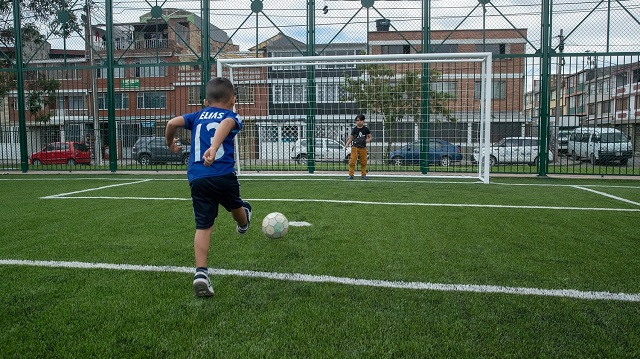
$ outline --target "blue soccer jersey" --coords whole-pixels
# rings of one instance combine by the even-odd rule
[[[234,144],[233,139],[238,132],[242,127],[242,121],[240,116],[234,112],[229,110],[213,107],[208,107],[199,111],[184,115],[185,123],[185,128],[191,131],[191,147],[189,163],[187,174],[189,182],[199,178],[224,175],[235,171]],[[225,118],[232,118],[236,123],[237,127],[231,131],[223,141],[215,156],[215,160],[212,165],[208,167],[204,165],[203,156],[205,152],[211,145],[216,129]]]

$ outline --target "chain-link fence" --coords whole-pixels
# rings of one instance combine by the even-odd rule
[[[437,1],[308,1],[122,2],[85,2],[28,0],[0,5],[3,20],[0,31],[0,168],[17,171],[90,169],[110,171],[184,169],[184,153],[173,155],[154,145],[154,137],[164,137],[164,125],[170,118],[201,109],[205,82],[217,74],[215,63],[222,58],[230,58],[484,52],[493,52],[491,135],[494,172],[543,174],[640,174],[640,39],[640,4],[624,1],[569,2],[548,0],[498,4],[488,0],[455,2]],[[393,166],[389,153],[412,144],[415,140],[447,138],[466,154],[461,162],[431,164],[428,172],[474,171],[474,145],[468,141],[478,117],[475,104],[481,92],[465,73],[448,68],[429,84],[431,90],[449,97],[447,116],[432,116],[427,129],[415,125],[411,111],[391,122],[380,109],[362,108],[347,100],[344,73],[325,68],[316,70],[311,84],[305,70],[263,79],[268,86],[253,87],[237,82],[238,113],[249,113],[240,138],[240,157],[251,162],[251,170],[305,171],[299,158],[284,157],[277,167],[262,159],[280,155],[272,150],[312,137],[344,143],[357,113],[365,112],[373,134],[371,171],[420,172],[420,165]],[[382,149],[384,128],[394,129],[385,135],[401,138],[392,149]],[[329,171],[347,171],[344,161],[318,168]],[[569,141],[589,128],[594,141]],[[613,130],[614,146],[604,140],[602,128]],[[308,122],[307,107],[315,111],[314,122]],[[182,132],[179,138],[188,145],[189,133]]]

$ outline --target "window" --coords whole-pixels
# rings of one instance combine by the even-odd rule
[[[411,47],[411,46],[407,44],[405,45],[382,45],[381,48],[381,53],[384,54],[408,54],[415,53],[415,52]]]
[[[629,111],[630,97],[625,97],[623,98],[616,99],[616,110],[617,112],[622,111]]]
[[[138,92],[137,97],[137,109],[162,109],[166,108],[166,92]]]
[[[601,114],[608,114],[610,111],[610,107],[611,101],[604,101],[600,103]]]
[[[620,73],[616,75],[616,87],[619,87],[627,85],[628,81],[627,77],[627,73],[626,72],[624,73]]]
[[[341,98],[346,98],[345,93],[343,88],[341,84],[337,83],[320,83],[316,85],[317,95],[317,101],[323,103],[336,102],[340,102]]]
[[[18,142],[18,138],[19,128],[16,126],[10,126],[8,127],[0,127],[0,142],[5,143],[16,143]]]
[[[301,84],[273,84],[273,103],[301,103],[306,101],[306,86]]]
[[[236,97],[237,103],[250,104],[251,104],[255,103],[253,87],[248,85],[237,85],[236,88]]]
[[[458,52],[458,45],[456,44],[432,44],[431,49],[432,53],[454,53]]]
[[[79,96],[75,95],[77,96],[69,96],[68,99],[69,104],[68,108],[72,110],[76,110],[85,109],[84,99],[83,96]]]
[[[506,96],[506,82],[502,81],[492,81],[492,99],[504,99]],[[482,83],[478,81],[474,85],[474,99],[481,99],[481,85]]]
[[[640,69],[634,69],[632,72],[632,81],[633,83],[637,83],[640,82]]]
[[[266,126],[260,128],[261,132],[261,136],[262,142],[277,142],[278,140],[278,127],[276,126]]]
[[[455,97],[456,96],[457,86],[457,82],[434,82],[430,83],[431,91],[436,92],[445,93],[451,95]]]
[[[165,63],[161,59],[151,58],[142,58],[136,60],[134,63],[144,65],[151,64],[155,64],[158,66],[146,66],[136,67],[132,68],[133,73],[131,74],[135,77],[145,78],[152,77],[166,77],[167,67],[159,65]]]
[[[47,70],[46,73],[48,79],[55,79],[59,80],[72,79],[79,79],[82,72],[78,70],[75,63],[69,63],[65,64],[61,63],[59,64],[55,64],[56,67],[64,67],[64,69]]]
[[[191,105],[199,105],[201,104],[200,93],[200,86],[192,86],[188,87],[188,104]]]
[[[500,54],[505,54],[507,53],[506,48],[506,44],[476,44],[475,47],[476,52],[490,52],[495,55]]]
[[[114,78],[125,78],[125,68],[122,68],[114,67]],[[96,77],[99,78],[107,78],[107,69],[106,67],[104,68],[97,68],[96,71]],[[103,61],[98,61],[97,60],[96,65],[101,66],[101,65],[106,66]],[[121,65],[123,62],[123,60],[118,60],[116,65]]]
[[[294,126],[288,125],[290,126],[283,126],[282,129],[282,142],[293,142],[297,141],[298,137],[298,126]]]
[[[129,104],[128,93],[114,93],[114,99],[115,109],[129,109]],[[99,93],[97,98],[98,104],[98,109],[103,110],[108,109],[107,97],[107,93]]]
[[[588,114],[591,115],[595,115],[596,113],[596,104],[591,103],[591,104],[588,105]]]

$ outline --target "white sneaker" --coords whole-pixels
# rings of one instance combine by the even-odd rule
[[[247,202],[243,202],[243,206],[246,214],[247,220],[247,224],[243,227],[237,225],[237,232],[242,235],[246,233],[248,231],[250,224],[252,213],[252,209],[251,205]]]
[[[214,291],[211,285],[207,274],[203,273],[197,273],[194,277],[193,284],[193,288],[196,296],[201,297],[209,297],[214,295]]]

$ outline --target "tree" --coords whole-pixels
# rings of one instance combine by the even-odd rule
[[[391,144],[397,138],[393,132],[394,125],[406,117],[412,117],[415,122],[419,121],[421,114],[422,90],[421,75],[420,71],[412,71],[408,70],[403,73],[397,73],[387,65],[381,64],[366,64],[358,66],[361,76],[355,77],[345,74],[345,82],[343,86],[344,94],[344,100],[355,101],[359,108],[374,113],[382,114],[384,122],[384,128],[387,135],[387,154],[390,150]],[[449,121],[455,121],[448,106],[448,100],[454,96],[445,92],[428,91],[429,99],[429,106],[428,113],[441,115]],[[435,81],[441,77],[441,73],[434,69],[430,69],[430,81]]]
[[[28,61],[36,52],[41,51],[46,38],[39,29],[47,28],[51,35],[59,36],[66,39],[74,33],[80,33],[82,28],[78,18],[73,10],[70,3],[65,0],[20,0],[22,50],[23,48],[23,61]],[[4,98],[12,90],[21,88],[25,90],[25,98],[26,106],[35,121],[47,122],[51,117],[49,110],[55,102],[55,94],[61,83],[55,79],[45,79],[38,77],[31,79],[25,79],[25,84],[18,84],[15,72],[3,70],[0,74],[0,98]],[[15,30],[13,20],[13,2],[9,0],[0,0],[0,46],[9,49],[16,49]],[[0,54],[0,68],[9,69],[14,68],[15,58],[15,50]]]

